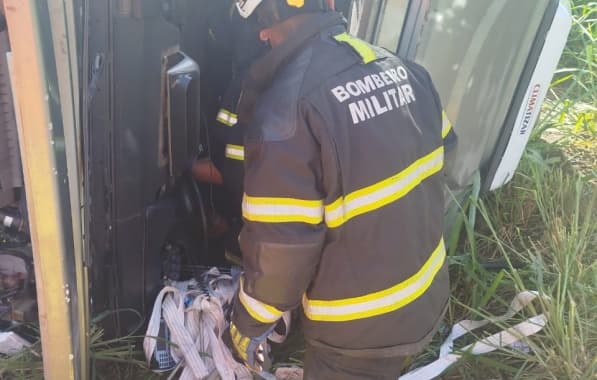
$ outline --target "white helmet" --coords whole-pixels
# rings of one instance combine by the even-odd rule
[[[240,15],[244,18],[250,17],[257,8],[262,2],[264,0],[236,0],[236,5]],[[305,5],[305,0],[285,0],[286,5],[291,8],[303,8]]]
[[[236,5],[240,15],[244,18],[247,18],[251,16],[251,15],[255,10],[261,3],[264,0],[237,0]]]

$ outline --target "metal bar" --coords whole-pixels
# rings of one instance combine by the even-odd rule
[[[398,54],[399,56],[407,59],[414,60],[420,36],[422,29],[426,22],[426,17],[431,5],[431,0],[410,0],[407,12],[398,47]]]
[[[78,304],[81,300],[80,283],[74,262],[73,225],[71,221],[71,206],[67,163],[70,157],[66,154],[60,94],[56,93],[56,63],[53,56],[53,43],[47,33],[49,29],[48,10],[43,4],[34,0],[5,0],[4,4],[14,61],[14,79],[17,103],[16,107],[21,119],[19,134],[22,161],[28,204],[36,281],[44,366],[44,378],[50,380],[72,380],[80,378],[80,342],[77,334],[85,331],[78,317]]]
[[[75,355],[79,368],[78,372],[84,379],[88,376],[89,340],[87,334],[89,323],[89,300],[87,274],[87,265],[84,261],[83,231],[84,209],[82,201],[84,197],[84,185],[82,172],[83,164],[81,142],[79,71],[77,48],[77,35],[74,9],[72,1],[57,0],[48,0],[48,10],[52,34],[62,118],[70,199],[72,228],[74,268],[76,279],[76,316],[80,329],[73,330],[73,336],[78,342],[78,348]]]

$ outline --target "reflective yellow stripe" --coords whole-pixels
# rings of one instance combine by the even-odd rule
[[[387,179],[365,188],[356,191],[349,194],[345,198],[340,198],[331,204],[325,206],[325,216],[326,224],[331,228],[339,227],[351,219],[355,217],[380,208],[398,200],[406,195],[423,181],[441,170],[443,166],[443,147],[440,147],[431,153],[416,161],[404,170]]]
[[[226,125],[227,126],[232,126],[230,123],[228,115],[224,110],[220,110],[218,113],[216,120],[222,124]]]
[[[227,144],[225,150],[225,156],[228,158],[241,161],[244,160],[244,147],[242,146],[237,145]]]
[[[358,297],[338,300],[325,301],[319,300],[309,300],[306,296],[302,299],[306,316],[311,320],[318,321],[338,322],[355,320],[377,316],[397,310],[416,300],[429,288],[437,274],[445,262],[446,254],[443,237],[439,244],[419,271],[408,279],[390,288]]]
[[[230,327],[230,331],[231,337],[237,353],[244,361],[248,360],[248,349],[250,342],[250,338],[243,336],[238,330],[235,324],[231,322]]]
[[[227,114],[221,111],[219,111],[217,116],[216,119],[219,122],[225,125],[228,125],[228,119]]]
[[[242,304],[252,318],[262,323],[272,323],[277,321],[283,314],[283,312],[271,306],[257,300],[245,293],[244,288],[244,283],[243,278],[241,278],[239,294],[239,298]]]
[[[452,125],[445,111],[442,111],[442,138],[446,138],[451,130],[452,129]]]
[[[238,123],[238,115],[231,112],[229,112],[228,117],[229,115],[229,120],[232,125],[234,125]]]
[[[365,64],[369,63],[377,59],[375,52],[370,45],[363,41],[357,38],[352,37],[347,33],[343,33],[335,36],[333,38],[340,42],[344,42],[348,44],[360,55],[362,59]]]
[[[252,197],[245,194],[243,201],[243,217],[250,221],[272,223],[301,222],[311,224],[320,224],[323,220],[323,202],[320,200],[306,200],[290,198],[284,198]]]
[[[219,122],[227,126],[233,126],[237,124],[238,120],[238,115],[231,112],[223,108],[221,108],[218,112],[216,119]]]

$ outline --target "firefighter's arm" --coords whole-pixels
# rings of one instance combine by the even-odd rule
[[[454,150],[457,144],[458,139],[453,127],[453,125],[450,119],[442,105],[440,97],[433,83],[429,73],[426,70],[425,72],[428,79],[429,86],[433,96],[433,99],[438,109],[441,110],[442,126],[442,131],[441,131],[445,152],[450,152]]]
[[[240,243],[243,254],[244,274],[234,311],[233,320],[239,331],[244,335],[252,337],[260,336],[278,321],[283,313],[298,306],[314,275],[319,262],[326,231],[323,221],[323,201],[319,145],[309,129],[307,122],[299,121],[296,125],[281,129],[275,126],[262,125],[258,137],[253,139],[251,131],[245,145],[245,195],[243,203],[243,214],[245,224],[240,236]]]
[[[411,61],[404,62],[412,70],[416,71],[424,78],[430,92],[433,103],[436,107],[436,112],[441,113],[441,134],[445,153],[455,150],[458,139],[453,127],[453,125],[442,105],[440,97],[429,73],[423,66]]]
[[[193,164],[191,171],[194,179],[198,181],[213,184],[221,185],[223,182],[222,174],[217,168],[211,160],[206,158],[207,159],[202,159],[196,160]]]

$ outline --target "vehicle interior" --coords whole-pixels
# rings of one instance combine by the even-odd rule
[[[241,20],[233,11],[234,1],[207,1],[167,0],[149,1],[126,0],[122,1],[74,1],[86,12],[78,21],[78,42],[81,76],[88,81],[81,89],[87,112],[82,113],[83,180],[87,200],[84,224],[89,228],[85,242],[86,259],[89,270],[89,292],[92,315],[109,310],[134,309],[144,316],[152,310],[154,297],[162,286],[164,277],[174,280],[187,279],[199,271],[213,266],[226,267],[232,264],[225,259],[222,238],[211,233],[213,215],[231,201],[220,187],[194,181],[190,172],[193,159],[210,156],[209,123],[214,123],[221,98],[232,76],[235,44],[233,36]],[[33,262],[26,221],[27,210],[22,181],[15,120],[11,120],[2,151],[10,165],[2,165],[1,219],[10,218],[0,234],[2,251],[24,259],[3,282],[20,282],[25,306],[14,300],[14,287],[4,286],[8,321],[32,322],[37,319],[33,273]],[[105,328],[113,334],[126,334],[138,325],[136,316],[115,313],[104,321]],[[7,63],[0,61],[6,91],[1,100],[5,115],[13,115]],[[5,22],[0,40],[4,54],[10,50]],[[14,318],[19,309],[26,306],[28,318]],[[348,9],[348,1],[338,1],[338,9]]]
[[[109,311],[131,309],[148,316],[164,278],[182,281],[211,266],[228,267],[223,236],[213,232],[215,215],[230,202],[222,188],[193,180],[190,170],[193,159],[210,156],[209,124],[215,122],[220,100],[234,72],[234,32],[239,20],[232,0],[74,0],[67,3],[71,13],[39,3],[34,10],[42,42],[48,93],[51,143],[56,161],[54,173],[59,196],[54,199],[63,210],[62,223],[58,228],[67,243],[62,257],[67,268],[84,267],[85,291],[70,295],[93,316]],[[550,0],[530,2],[508,1],[389,0],[336,0],[337,10],[345,14],[351,33],[423,64],[431,71],[449,116],[460,137],[460,146],[448,169],[453,191],[466,189],[479,171],[484,189],[489,189],[516,123],[513,119],[523,100],[559,2]],[[22,143],[19,149],[19,112],[13,112],[15,95],[11,92],[11,42],[17,40],[17,25],[3,21],[0,25],[0,132],[0,281],[0,316],[5,326],[37,320],[36,289],[25,183],[31,180],[20,158],[29,156]],[[136,314],[113,312],[101,322],[110,335],[129,334],[139,326]],[[71,112],[77,125],[72,136],[58,126],[66,120],[64,95],[68,89],[78,100]],[[67,49],[56,37],[56,17],[73,21],[66,29]],[[68,61],[72,80],[65,80],[59,73]],[[57,53],[61,48],[68,53],[61,59]],[[76,268],[67,272],[74,277]]]

